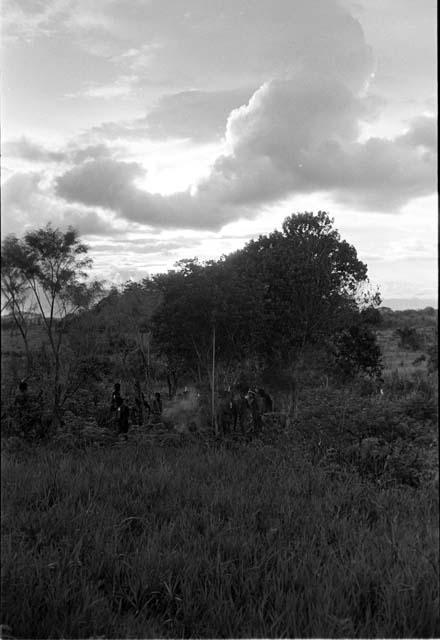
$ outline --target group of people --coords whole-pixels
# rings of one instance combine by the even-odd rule
[[[262,415],[273,411],[273,401],[269,394],[262,388],[250,388],[246,385],[236,385],[220,393],[216,405],[216,422],[221,432],[237,431],[246,432],[250,426],[255,433],[261,431],[263,424]],[[151,400],[147,400],[138,381],[134,383],[134,392],[129,399],[122,396],[120,383],[116,382],[113,387],[109,406],[110,420],[116,432],[126,439],[130,425],[158,424],[162,422],[162,414],[163,410],[161,394],[157,391]],[[27,431],[35,421],[36,413],[36,405],[41,405],[41,391],[38,397],[29,393],[27,381],[22,380],[19,385],[13,408],[15,416],[23,427]],[[190,394],[186,386],[180,396],[183,400]]]
[[[262,388],[252,387],[242,384],[238,384],[233,387],[230,387],[220,394],[219,402],[217,407],[216,418],[218,427],[221,433],[236,432],[240,432],[243,434],[250,430],[255,433],[261,432],[263,425],[263,415],[273,411],[273,401],[270,395]]]
[[[130,418],[132,423],[141,425],[144,424],[144,418],[147,423],[157,423],[161,422],[162,416],[162,400],[159,392],[155,393],[151,404],[147,401],[138,381],[135,384],[135,390],[134,407],[129,407],[126,400],[121,394],[121,387],[120,383],[115,383],[111,397],[110,408],[110,412],[114,417],[119,435],[126,436],[129,430]]]

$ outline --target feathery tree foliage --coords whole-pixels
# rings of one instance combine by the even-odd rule
[[[1,269],[4,306],[9,309],[28,349],[26,338],[26,314],[23,309],[34,309],[38,314],[48,342],[52,383],[53,418],[55,422],[59,421],[64,389],[61,383],[64,341],[68,319],[80,311],[89,308],[102,293],[102,285],[97,280],[87,283],[88,271],[93,263],[87,255],[88,247],[80,241],[78,232],[70,226],[65,232],[48,225],[26,233],[22,239],[9,235],[2,244],[2,256]]]

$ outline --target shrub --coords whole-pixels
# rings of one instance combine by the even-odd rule
[[[437,418],[438,409],[436,400],[430,393],[428,394],[422,391],[412,391],[403,402],[403,408],[406,415],[418,421],[435,421]]]
[[[415,371],[410,374],[402,374],[395,370],[388,374],[384,374],[384,391],[386,396],[397,397],[405,396],[414,391],[419,391],[428,395],[437,396],[437,380],[435,376],[424,371]]]
[[[295,427],[304,439],[314,464],[319,463],[330,469],[351,469],[370,479],[417,486],[428,465],[427,451],[436,443],[435,427],[436,403],[432,381],[419,379],[409,381],[411,387],[418,389],[403,397],[386,395],[361,396],[356,385],[342,389],[321,389],[317,395],[315,390],[306,390],[303,394]]]
[[[334,360],[336,368],[340,371],[343,376],[347,378],[352,378],[360,372],[372,377],[380,377],[383,369],[381,358],[381,351],[375,334],[367,325],[356,325],[344,330],[337,335],[334,340]]]
[[[10,402],[4,409],[4,419],[2,419],[2,435],[22,438],[27,441],[42,440],[49,438],[53,434],[51,417],[50,413],[43,407],[42,399],[30,394],[25,402],[19,403],[15,401]]]
[[[63,422],[54,437],[54,442],[66,449],[83,448],[92,443],[108,443],[113,442],[116,438],[116,434],[114,430],[101,428],[98,424],[94,417],[85,418],[74,414],[70,411],[64,411]]]
[[[436,330],[434,335],[434,339],[432,344],[430,344],[427,350],[428,356],[428,367],[429,371],[433,372],[438,371],[438,331]]]
[[[422,336],[418,333],[415,327],[404,326],[400,328],[396,329],[395,333],[399,340],[399,346],[404,349],[414,350],[415,351],[423,347],[423,340]]]

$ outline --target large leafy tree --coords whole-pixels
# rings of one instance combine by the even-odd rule
[[[198,381],[210,376],[210,355],[212,348],[212,335],[216,303],[212,270],[206,265],[202,265],[196,260],[186,260],[178,262],[176,270],[157,276],[155,282],[163,297],[162,304],[154,316],[153,323],[155,340],[171,368],[178,371],[187,369]]]
[[[260,306],[254,310],[252,326],[249,333],[253,340],[252,347],[270,367],[282,370],[290,381],[291,405],[295,408],[298,385],[298,372],[302,366],[304,355],[311,345],[323,345],[327,338],[342,327],[351,325],[359,311],[361,300],[358,294],[367,280],[367,267],[358,258],[354,247],[341,238],[328,214],[320,211],[315,215],[311,213],[303,213],[290,216],[284,220],[281,231],[276,231],[249,243],[241,253],[243,271],[249,269],[255,279],[264,288],[264,294],[259,300]],[[369,301],[362,299],[363,306]]]
[[[172,367],[191,374],[200,382],[208,380],[211,387],[214,383],[212,376],[212,360],[214,354],[217,376],[220,371],[224,380],[232,383],[238,363],[249,354],[249,330],[251,317],[256,307],[256,289],[250,279],[254,277],[249,272],[239,271],[236,254],[222,259],[201,264],[197,259],[180,261],[176,270],[156,277],[155,282],[162,294],[162,303],[154,317],[154,339]]]
[[[218,261],[202,265],[195,261],[180,263],[180,269],[155,279],[163,293],[163,303],[155,317],[155,338],[170,357],[178,357],[191,368],[209,374],[214,326],[216,330],[217,361],[227,363],[251,356],[259,359],[261,366],[282,372],[289,382],[293,407],[297,390],[298,373],[306,351],[313,345],[321,346],[336,332],[355,323],[361,307],[368,306],[369,296],[360,297],[359,292],[367,282],[367,267],[357,256],[355,248],[341,238],[327,212],[293,214],[285,220],[281,229],[252,241],[241,250]]]
[[[310,213],[292,215],[284,221],[282,229],[248,244],[243,253],[248,259],[255,278],[264,283],[265,291],[261,313],[258,319],[260,326],[256,325],[257,347],[267,356],[287,364],[296,362],[306,344],[319,341],[333,332],[335,328],[346,322],[349,315],[357,312],[358,306],[356,297],[359,287],[367,278],[367,267],[357,257],[355,248],[340,238],[339,233],[333,227],[333,221],[324,211],[314,215]]]
[[[87,279],[91,261],[87,254],[88,248],[80,239],[76,230],[70,227],[65,231],[54,228],[50,225],[27,233],[20,239],[9,235],[2,244],[2,292],[6,291],[10,308],[18,309],[17,296],[13,297],[14,286],[3,287],[3,281],[14,282],[15,290],[19,291],[22,302],[32,306],[40,316],[42,326],[46,334],[50,357],[52,385],[53,415],[55,422],[59,421],[63,395],[61,379],[66,331],[69,319],[79,311],[89,308],[101,293],[101,284],[96,280],[88,283]]]

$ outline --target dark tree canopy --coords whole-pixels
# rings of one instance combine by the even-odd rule
[[[367,281],[367,266],[358,259],[355,248],[341,239],[338,232],[333,228],[333,221],[324,211],[315,215],[308,213],[293,215],[284,220],[281,232],[277,231],[249,243],[242,252],[256,280],[264,285],[264,293],[260,315],[260,325],[255,332],[259,337],[259,342],[256,346],[266,357],[272,354],[277,360],[294,361],[306,344],[321,340],[347,321],[347,316],[356,313],[358,306],[356,295],[359,285]]]
[[[249,316],[255,306],[252,302],[252,288],[245,286],[245,274],[238,273],[224,260],[209,262],[203,265],[196,260],[186,260],[178,263],[178,270],[156,277],[155,281],[163,296],[163,302],[154,318],[154,338],[175,368],[189,368],[199,379],[210,371],[212,351],[213,327],[216,332],[216,352],[223,365],[227,367],[244,356],[248,340]]]
[[[376,339],[375,335],[367,325],[363,324],[355,325],[343,330],[336,335],[334,341],[334,360],[337,368],[345,378],[351,378],[355,376],[359,373],[364,373],[374,378],[380,377],[383,369],[381,358],[381,351]]]
[[[221,259],[202,264],[195,259],[178,263],[176,270],[156,277],[155,282],[163,296],[163,303],[154,317],[154,336],[167,357],[176,359],[193,371],[209,371],[212,352],[213,327],[216,332],[216,355],[218,362],[227,367],[247,357],[257,358],[262,364],[294,368],[308,344],[320,344],[341,328],[352,325],[369,298],[361,300],[358,294],[361,287],[367,283],[367,266],[358,259],[355,247],[340,238],[331,218],[324,212],[291,215],[283,222],[282,229],[249,242],[243,249]]]

